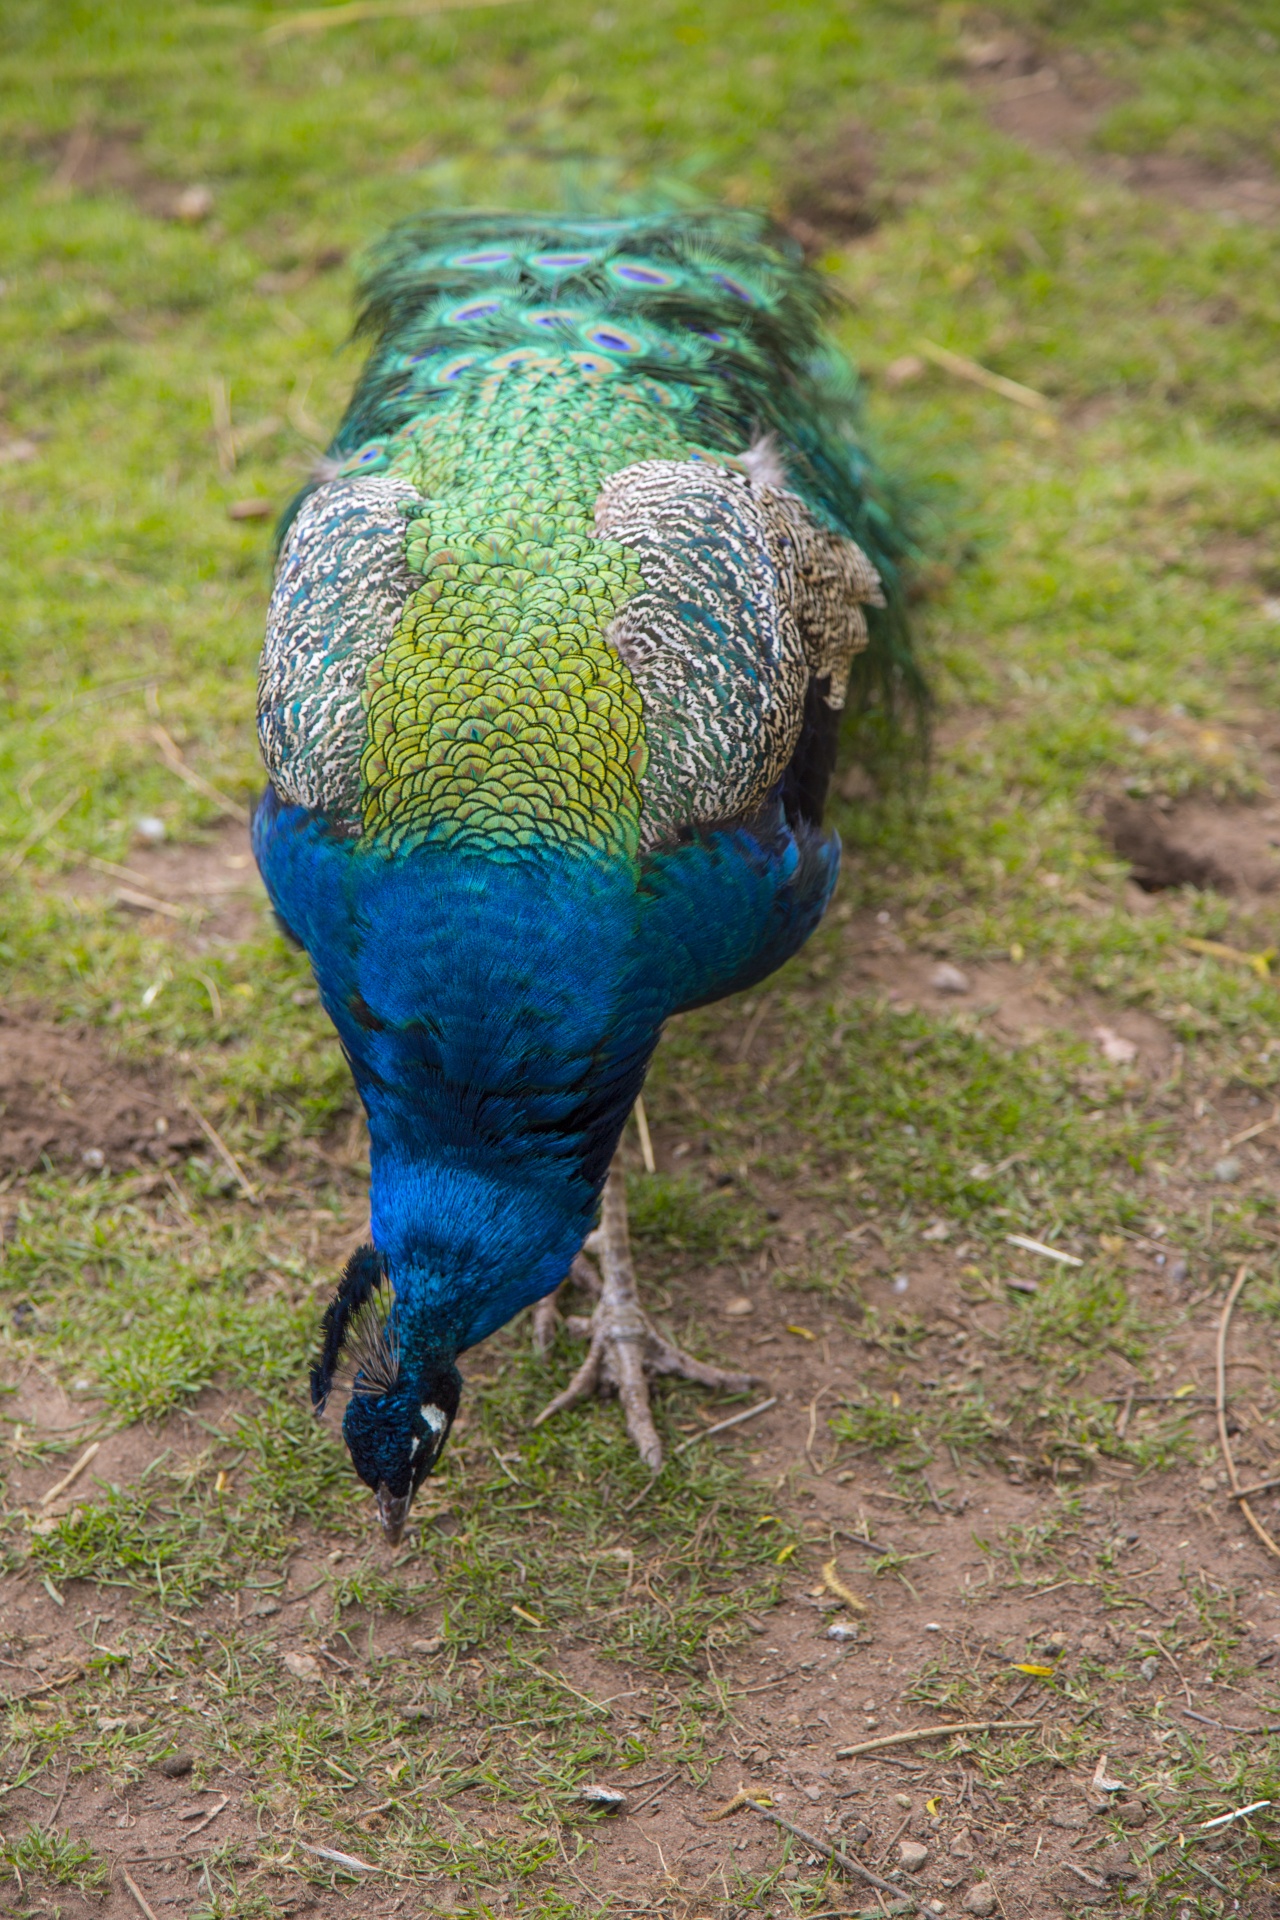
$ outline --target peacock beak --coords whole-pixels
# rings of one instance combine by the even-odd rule
[[[407,1519],[412,1498],[411,1494],[398,1497],[391,1494],[385,1482],[378,1486],[376,1493],[378,1516],[388,1544],[395,1546],[400,1542]]]

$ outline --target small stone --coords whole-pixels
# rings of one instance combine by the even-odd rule
[[[1111,1815],[1121,1826],[1127,1829],[1141,1828],[1145,1824],[1149,1816],[1149,1811],[1145,1803],[1138,1799],[1130,1798],[1115,1802],[1110,1809]]]
[[[1138,1049],[1135,1043],[1106,1026],[1097,1026],[1094,1030],[1094,1036],[1105,1059],[1112,1065],[1129,1065],[1137,1058]]]
[[[943,994],[960,995],[967,994],[970,990],[970,979],[958,968],[947,962],[943,962],[934,968],[930,976],[930,983],[935,991]]]
[[[204,221],[214,209],[214,195],[206,185],[193,185],[183,189],[172,202],[172,217],[184,223],[195,225]]]
[[[284,1665],[290,1673],[299,1679],[314,1682],[322,1679],[322,1668],[312,1654],[289,1651],[284,1654]]]
[[[264,1599],[247,1610],[245,1618],[249,1619],[270,1617],[277,1614],[281,1611],[280,1603],[269,1599]]]
[[[963,1909],[966,1913],[988,1917],[997,1911],[997,1902],[994,1889],[988,1883],[980,1883],[970,1889],[964,1900]]]
[[[738,1318],[747,1317],[754,1313],[754,1302],[746,1296],[737,1296],[727,1301],[722,1310],[725,1317]]]
[[[904,1839],[899,1844],[899,1857],[901,1866],[910,1873],[917,1873],[923,1870],[929,1859],[929,1848],[919,1841]]]
[[[1239,1158],[1233,1155],[1228,1155],[1218,1160],[1213,1166],[1212,1177],[1222,1183],[1230,1183],[1237,1180],[1242,1170],[1242,1163]]]
[[[1142,1679],[1149,1682],[1155,1678],[1159,1668],[1159,1659],[1154,1656],[1148,1656],[1141,1664],[1139,1670]]]
[[[442,1635],[437,1634],[428,1637],[415,1639],[410,1644],[410,1651],[418,1655],[429,1656],[438,1653],[444,1645],[444,1639]]]
[[[95,1170],[101,1170],[105,1165],[105,1154],[101,1148],[91,1147],[84,1150],[81,1155],[82,1163],[85,1167]]]
[[[165,840],[167,832],[165,823],[160,817],[147,815],[139,817],[135,823],[135,830],[137,837],[147,844],[160,844]]]
[[[604,1785],[591,1784],[580,1787],[576,1796],[579,1802],[592,1806],[611,1813],[619,1813],[626,1808],[626,1797],[623,1792]]]
[[[855,1640],[857,1636],[857,1627],[845,1621],[838,1621],[827,1628],[825,1637],[829,1640],[845,1643]]]
[[[192,1771],[194,1764],[194,1755],[186,1751],[178,1751],[163,1758],[158,1764],[158,1772],[166,1778],[174,1779],[184,1777]]]

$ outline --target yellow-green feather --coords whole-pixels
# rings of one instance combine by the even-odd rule
[[[640,459],[688,457],[674,420],[645,389],[550,353],[500,366],[406,431],[390,464],[411,478],[428,504],[407,530],[407,563],[422,582],[410,595],[391,646],[371,667],[367,684],[369,738],[362,762],[365,829],[397,849],[429,838],[512,848],[534,841],[586,845],[628,857],[636,852],[646,747],[640,691],[605,635],[615,614],[642,585],[633,552],[594,533],[594,505],[606,476]]]

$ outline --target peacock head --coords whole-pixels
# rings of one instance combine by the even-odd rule
[[[462,1379],[451,1357],[435,1356],[414,1364],[404,1354],[395,1318],[395,1304],[383,1260],[372,1247],[363,1247],[351,1258],[324,1319],[322,1350],[311,1376],[312,1400],[318,1414],[325,1415],[336,1385],[346,1389],[340,1428],[358,1476],[375,1492],[379,1519],[390,1545],[400,1541],[414,1495],[439,1461],[459,1407]]]

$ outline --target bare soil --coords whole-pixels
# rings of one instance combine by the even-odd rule
[[[721,1758],[701,1789],[681,1775],[614,1781],[635,1805],[601,1827],[589,1887],[644,1905],[665,1895],[678,1913],[726,1912],[724,1872],[777,1860],[778,1830],[748,1809],[720,1822],[709,1818],[743,1785],[805,1831],[842,1845],[882,1876],[895,1871],[904,1837],[928,1847],[926,1863],[901,1882],[953,1914],[980,1877],[992,1884],[1007,1915],[1102,1904],[1136,1877],[1134,1839],[1152,1822],[1166,1734],[1147,1717],[1156,1698],[1214,1750],[1231,1744],[1221,1726],[1257,1725],[1272,1715],[1280,1620],[1274,1569],[1224,1498],[1219,1475],[1164,1474],[1141,1482],[1113,1467],[1082,1488],[1080,1540],[1064,1542],[1057,1564],[1016,1577],[980,1544],[1044,1521],[1048,1486],[1031,1465],[938,1472],[933,1510],[912,1511],[877,1464],[840,1453],[819,1416],[858,1380],[920,1395],[927,1380],[972,1373],[1001,1314],[997,1303],[976,1306],[957,1285],[957,1256],[941,1246],[928,1266],[912,1269],[909,1302],[930,1330],[912,1358],[886,1357],[804,1296],[754,1288],[750,1317],[726,1313],[743,1280],[725,1273],[708,1282],[701,1306],[722,1318],[717,1350],[766,1374],[780,1405],[728,1444],[750,1448],[753,1467],[797,1503],[816,1550],[866,1602],[866,1615],[848,1614],[805,1573],[774,1612],[752,1620],[749,1646],[715,1666],[733,1710]],[[157,1767],[137,1791],[121,1796],[93,1781],[71,1781],[61,1819],[126,1865],[157,1913],[190,1900],[201,1853],[235,1840],[252,1849],[260,1832],[248,1796],[260,1783],[202,1753],[195,1774],[165,1775],[191,1752],[152,1707]],[[1071,1711],[1063,1697],[1079,1672],[1104,1665],[1129,1674],[1108,1687],[1082,1764],[1034,1766],[993,1796],[964,1755],[943,1762],[929,1738],[841,1760],[836,1750],[897,1732],[967,1719],[1028,1719],[1051,1728]],[[96,1641],[111,1646],[130,1627],[127,1601],[69,1584],[61,1609],[33,1579],[0,1583],[10,1693],[50,1696]],[[281,1688],[314,1689],[323,1682],[290,1673],[285,1655],[311,1655],[319,1676],[339,1671],[337,1652],[304,1595],[328,1568],[323,1541],[296,1557],[284,1596],[237,1595],[195,1621],[266,1641],[279,1655]],[[1240,1687],[1207,1686],[1192,1653],[1180,1660],[1159,1650],[1195,1619],[1188,1588],[1199,1580],[1231,1596],[1252,1676]],[[1213,1312],[1204,1307],[1166,1346],[1161,1370],[1173,1386],[1195,1385],[1193,1423],[1211,1437]],[[139,1430],[109,1438],[93,1478],[132,1479],[166,1447],[194,1452],[204,1436],[184,1418],[152,1436]],[[545,1642],[539,1653],[626,1723],[630,1673]],[[400,1652],[409,1700],[432,1660],[411,1647],[439,1623],[371,1621],[369,1649]],[[1129,1285],[1157,1316],[1175,1291],[1149,1252],[1134,1248]],[[1272,1463],[1251,1407],[1235,1446],[1244,1473]],[[64,1914],[133,1915],[130,1896],[118,1886],[104,1904],[67,1897]],[[930,1705],[928,1694],[961,1675],[978,1686],[964,1712]],[[71,1426],[86,1410],[47,1401],[25,1408],[45,1424]],[[1119,1361],[1089,1384],[1122,1396],[1135,1383]],[[55,1469],[19,1475],[14,1496],[34,1504]],[[350,1900],[311,1892],[301,1908],[337,1914]],[[1091,1564],[1101,1544],[1111,1542],[1118,1564],[1104,1581]],[[1103,1792],[1091,1783],[1101,1755],[1123,1788]],[[11,1811],[39,1819],[45,1803],[19,1791]],[[870,1563],[895,1549],[901,1572],[872,1578]],[[378,1892],[360,1910],[391,1912],[400,1896]],[[1243,1404],[1253,1390],[1244,1356],[1233,1372]],[[872,1258],[868,1292],[895,1300]],[[1019,1672],[1015,1663],[1051,1666],[1052,1682]],[[455,1804],[464,1818],[482,1814],[466,1795]],[[227,1801],[202,1833],[194,1820]],[[340,1645],[347,1666],[362,1635]],[[1154,1654],[1150,1678],[1136,1667]]]
[[[248,828],[237,822],[226,822],[202,842],[135,843],[122,863],[99,861],[61,876],[57,885],[69,898],[96,901],[108,898],[117,912],[146,921],[148,934],[178,938],[194,953],[237,945],[255,932],[269,907],[249,844]]]
[[[157,175],[147,166],[140,151],[145,129],[132,123],[100,127],[87,118],[51,145],[44,139],[35,143],[50,165],[49,189],[56,197],[72,193],[98,194],[121,192],[132,198],[142,211],[154,217],[197,224],[213,211],[213,194],[205,185],[180,183]]]
[[[1214,1754],[1280,1712],[1280,1572],[1225,1496],[1225,1471],[1195,1467],[1142,1476],[1107,1460],[1081,1478],[1012,1444],[1001,1459],[938,1463],[924,1510],[903,1498],[886,1467],[833,1441],[826,1417],[854,1388],[873,1386],[920,1407],[991,1369],[1006,1302],[974,1294],[970,1250],[944,1221],[904,1276],[873,1225],[858,1241],[862,1295],[884,1324],[905,1310],[926,1328],[915,1348],[885,1346],[871,1325],[784,1281],[787,1259],[815,1226],[811,1211],[763,1183],[757,1197],[780,1215],[778,1236],[756,1266],[722,1265],[695,1277],[674,1311],[703,1349],[754,1372],[779,1404],[724,1440],[801,1520],[811,1550],[777,1609],[747,1621],[750,1641],[712,1667],[732,1711],[717,1762],[701,1785],[677,1769],[615,1779],[629,1805],[595,1831],[599,1850],[576,1869],[590,1893],[684,1916],[729,1915],[733,1867],[763,1869],[779,1860],[780,1832],[753,1810],[711,1818],[740,1787],[770,1798],[777,1813],[949,1914],[981,1910],[987,1884],[1007,1917],[1104,1907],[1150,1868],[1137,1864],[1166,1789],[1169,1729],[1186,1727]],[[126,1866],[157,1916],[193,1901],[203,1853],[232,1843],[252,1858],[262,1831],[257,1781],[210,1750],[183,1773],[190,1735],[150,1703],[156,1769],[128,1795],[95,1780],[70,1780],[60,1820]],[[960,992],[936,986],[937,956],[911,949],[891,925],[872,919],[849,923],[850,967],[902,1001],[981,1012],[1009,1045],[1030,1044],[1047,1026],[1130,1038],[1136,1053],[1122,1069],[1099,1054],[1099,1073],[1129,1073],[1136,1092],[1163,1082],[1176,1045],[1150,1016],[1065,994],[1052,979],[1011,963],[970,969]],[[1155,1233],[1125,1244],[1127,1290],[1145,1315],[1168,1328],[1145,1380],[1117,1353],[1096,1366],[1075,1389],[1129,1404],[1133,1418],[1158,1417],[1177,1396],[1200,1446],[1213,1445],[1213,1353],[1218,1307],[1194,1263]],[[272,1649],[283,1689],[314,1690],[367,1649],[399,1652],[409,1715],[430,1674],[432,1655],[413,1649],[440,1624],[429,1612],[408,1621],[377,1617],[339,1643],[309,1590],[330,1567],[326,1541],[301,1547],[282,1595],[235,1594],[192,1618]],[[140,1625],[125,1597],[69,1582],[60,1607],[33,1576],[0,1579],[6,1692],[52,1699],[90,1647],[135,1638]],[[839,1749],[909,1729],[1011,1717],[1063,1728],[1077,1719],[1080,1685],[1096,1703],[1082,1759],[1034,1762],[991,1791],[961,1747],[945,1761],[929,1737],[842,1758]],[[108,1437],[93,1471],[50,1510],[98,1498],[104,1482],[134,1480],[164,1449],[197,1452],[219,1398],[211,1391],[188,1418]],[[1243,1479],[1269,1477],[1280,1465],[1267,1367],[1235,1342],[1229,1374],[1235,1456]],[[597,1660],[568,1639],[540,1643],[540,1655],[626,1725],[631,1687],[678,1705],[679,1681],[650,1682]],[[1195,1181],[1251,1111],[1241,1090],[1180,1116],[1180,1158],[1168,1180]],[[32,1372],[18,1382],[18,1416],[72,1436],[95,1412]],[[1240,1641],[1238,1685],[1207,1678],[1199,1604],[1213,1595]],[[1079,1496],[1079,1514],[1044,1559],[1021,1561],[1000,1543],[1043,1524],[1056,1505],[1055,1483]],[[132,1898],[117,1877],[105,1901],[64,1897],[63,1915],[137,1920]],[[1266,1133],[1248,1144],[1248,1178],[1280,1195],[1280,1160]],[[286,1884],[293,1911],[345,1913],[354,1898]],[[680,1170],[697,1146],[678,1126],[656,1130],[658,1165]],[[18,1471],[13,1502],[35,1508],[63,1464]],[[821,1589],[814,1571],[830,1559],[867,1608],[852,1614]],[[78,1037],[63,1080],[93,1056],[91,1085],[110,1097],[113,1067]],[[357,1896],[361,1913],[401,1911],[405,1890],[368,1883]],[[515,1817],[464,1794],[457,1813],[501,1828]],[[46,1818],[46,1802],[21,1789],[8,1802],[15,1818]],[[122,1112],[143,1098],[132,1075],[113,1071]],[[1052,1269],[1031,1253],[1014,1256],[1031,1289]],[[428,1892],[435,1912],[463,1899],[442,1881]],[[1260,1496],[1263,1521],[1280,1532],[1280,1497]],[[849,1881],[838,1913],[874,1905]],[[899,1866],[908,1840],[928,1849],[917,1871]],[[1256,1892],[1237,1911],[1273,1914],[1271,1896]],[[285,1656],[310,1656],[311,1678],[291,1671]],[[1142,1176],[1154,1209],[1170,1189]],[[961,1707],[946,1690],[963,1679],[972,1689]],[[1214,1838],[1193,1853],[1213,1872]],[[35,1049],[39,1029],[9,1023]],[[1103,1756],[1111,1789],[1092,1782]],[[350,1847],[317,1830],[308,1841]]]
[[[155,1068],[141,1068],[113,1059],[98,1033],[87,1027],[53,1024],[38,1013],[0,1010],[0,1181],[34,1171],[45,1163],[59,1168],[116,1169],[168,1165],[203,1139],[197,1128]]]
[[[854,120],[840,125],[822,147],[801,147],[794,157],[792,177],[786,190],[781,224],[811,258],[874,229],[884,212],[875,195],[876,170],[872,148],[864,128]]]
[[[1005,28],[994,15],[983,17],[961,41],[960,57],[972,85],[982,98],[993,122],[1005,133],[1038,150],[1066,154],[1108,178],[1120,181],[1139,192],[1235,221],[1272,223],[1280,216],[1280,180],[1259,166],[1242,172],[1213,169],[1191,155],[1163,153],[1130,156],[1101,151],[1093,142],[1104,113],[1122,95],[1084,54],[1072,51],[1050,54],[1030,35]]]

